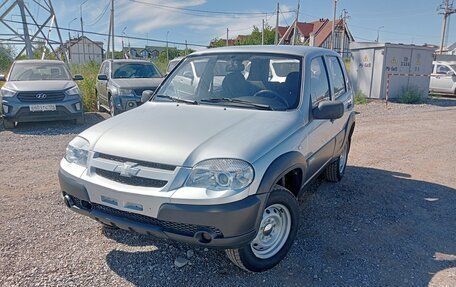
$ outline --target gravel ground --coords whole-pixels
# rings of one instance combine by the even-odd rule
[[[414,106],[391,104],[387,108],[379,101],[356,107],[359,113],[346,175],[339,184],[322,182],[316,191],[307,193],[301,203],[301,222],[297,240],[285,260],[272,270],[259,274],[246,273],[231,264],[220,250],[206,249],[117,230],[106,229],[94,221],[69,211],[61,202],[57,176],[58,165],[68,142],[83,129],[104,119],[106,114],[87,114],[87,125],[82,127],[63,122],[49,123],[21,124],[15,131],[6,131],[0,126],[0,286],[179,286],[185,285],[222,286],[387,286],[456,286],[456,178],[456,100],[435,99],[428,104]]]

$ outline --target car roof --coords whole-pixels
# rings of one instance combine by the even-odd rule
[[[13,62],[16,63],[27,63],[31,64],[40,63],[59,64],[64,64],[64,62],[60,60],[45,60],[29,59],[25,59],[23,60],[17,60]]]
[[[105,62],[124,63],[135,63],[133,62],[140,63],[151,63],[151,61],[139,59],[108,59],[109,60],[105,60]]]
[[[285,45],[248,45],[246,46],[232,46],[216,48],[212,48],[205,50],[194,52],[190,56],[215,54],[222,53],[257,53],[280,54],[284,54],[303,57],[306,56],[312,56],[323,55],[325,54],[338,56],[338,54],[328,49],[321,48],[317,47]]]

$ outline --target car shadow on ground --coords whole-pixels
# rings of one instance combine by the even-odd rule
[[[456,97],[438,96],[431,96],[427,103],[431,105],[433,105],[441,107],[456,107]]]
[[[318,189],[305,194],[301,204],[300,226],[295,243],[286,258],[272,270],[258,274],[247,273],[232,265],[225,257],[223,251],[202,248],[131,233],[126,231],[103,229],[104,236],[130,247],[137,247],[141,249],[112,250],[106,256],[106,263],[115,273],[138,286],[169,285],[192,285],[203,284],[223,286],[250,286],[256,284],[278,286],[300,286],[304,285],[321,286],[337,286],[348,285],[359,286],[374,285],[378,286],[427,285],[437,273],[455,266],[456,244],[456,211],[456,189],[445,186],[413,179],[407,174],[365,167],[349,166],[343,180],[337,184],[322,182]],[[189,259],[191,264],[179,269],[174,266],[173,261],[178,256],[184,256],[188,249],[195,250],[195,256]],[[155,246],[153,250],[142,250],[147,246]],[[180,272],[180,276],[173,275]]]
[[[78,125],[71,121],[54,121],[36,122],[32,122],[18,123],[14,129],[7,130],[17,134],[32,135],[48,135],[73,134],[77,134],[83,131],[91,126],[96,124],[104,120],[110,116],[107,114],[97,113],[93,113],[85,113],[85,123],[82,125]],[[6,131],[3,125],[3,119],[0,119],[0,132]]]

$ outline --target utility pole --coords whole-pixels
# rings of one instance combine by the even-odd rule
[[[226,46],[230,45],[229,44],[229,28],[227,28],[226,31]]]
[[[265,22],[263,18],[262,21],[262,38],[261,45],[264,45],[264,36]]]
[[[86,0],[80,4],[80,16],[81,32],[82,36],[83,54],[83,58],[82,62],[85,63],[85,43],[84,32],[83,23],[82,10],[82,6],[89,0]],[[80,57],[80,55],[78,56]],[[80,60],[80,58],[78,59]]]
[[[279,41],[279,16],[280,10],[279,3],[277,3],[276,20],[275,35],[275,39],[274,44],[277,45]]]
[[[297,33],[297,26],[299,15],[300,4],[300,0],[298,0],[298,2],[296,14],[296,18],[294,23],[293,32],[292,41],[292,45],[295,45],[295,40]]]
[[[111,23],[112,43],[111,59],[114,59],[114,55],[115,47],[114,43],[115,41],[114,22],[114,0],[112,0],[111,3]]]
[[[169,49],[168,51],[169,47],[168,42],[169,31],[167,31],[166,36],[166,51],[167,63],[169,63]]]
[[[450,15],[454,13],[456,13],[456,9],[454,8],[453,7],[453,2],[450,4],[449,0],[444,0],[443,4],[439,5],[439,10],[443,10],[442,11],[438,13],[443,15],[443,25],[442,29],[441,42],[439,51],[439,55],[443,53],[446,32],[447,20]]]
[[[188,55],[188,47],[187,40],[185,40],[185,55]]]
[[[348,15],[348,11],[345,9],[342,10],[341,19],[342,30],[341,35],[340,52],[341,57],[345,56],[344,55],[345,43],[345,30],[346,20],[350,18]]]
[[[334,0],[334,7],[333,16],[332,29],[331,38],[330,49],[332,50],[334,48],[335,44],[336,37],[335,36],[335,24],[336,20],[337,2],[339,0]]]

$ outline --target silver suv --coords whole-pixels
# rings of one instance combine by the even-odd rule
[[[10,129],[14,128],[17,122],[47,121],[54,120],[74,120],[78,124],[84,124],[84,113],[82,99],[82,95],[75,81],[84,79],[81,75],[76,75],[72,77],[64,62],[53,60],[18,60],[13,63],[11,68],[7,77],[0,75],[0,81],[6,81],[0,91],[1,112],[3,115],[3,123],[5,128]]]
[[[299,213],[298,199],[316,176],[322,174],[330,181],[339,181],[344,174],[355,124],[355,114],[353,110],[353,90],[341,59],[336,53],[326,49],[291,46],[241,46],[212,49],[191,54],[178,65],[158,88],[151,99],[138,108],[107,120],[88,129],[71,141],[61,162],[59,175],[64,201],[69,208],[109,226],[208,247],[222,248],[236,265],[246,270],[257,272],[272,268],[284,258],[291,247],[298,231]],[[284,82],[272,81],[270,63],[279,61],[292,63]],[[197,87],[181,78],[196,62],[201,72]]]
[[[144,60],[105,60],[100,67],[99,75],[97,76],[96,91],[97,107],[98,111],[107,110],[113,116],[134,108],[141,104],[141,98],[143,90],[155,90],[163,79],[163,77],[157,67],[151,62]]]

